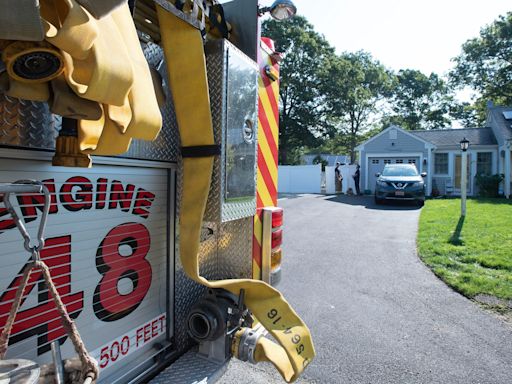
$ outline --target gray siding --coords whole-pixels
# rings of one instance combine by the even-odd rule
[[[390,130],[365,145],[365,151],[368,153],[374,152],[375,153],[389,153],[390,156],[396,152],[398,157],[400,152],[408,153],[409,152],[425,152],[425,143],[422,141],[404,133],[400,130],[396,130],[397,138],[392,140],[390,137]]]

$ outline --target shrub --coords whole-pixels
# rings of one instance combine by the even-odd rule
[[[491,175],[481,174],[475,177],[476,181],[479,191],[479,196],[486,197],[498,197],[499,191],[499,184],[504,180],[504,175],[500,174]]]
[[[325,170],[325,167],[328,166],[328,161],[324,159],[319,155],[318,155],[313,159],[312,163],[315,164],[321,164],[322,166],[322,172],[326,171]]]

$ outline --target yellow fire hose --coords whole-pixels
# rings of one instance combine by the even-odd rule
[[[237,295],[244,289],[246,305],[260,322],[273,336],[279,344],[260,337],[255,354],[256,361],[271,361],[288,383],[294,381],[311,361],[315,354],[310,331],[300,318],[277,290],[262,281],[245,279],[210,281],[199,275],[198,254],[198,247],[203,216],[209,191],[213,166],[213,157],[184,157],[183,162],[182,197],[179,217],[180,255],[184,270],[190,278],[208,287],[225,289]],[[166,59],[170,85],[173,96],[182,147],[208,146],[214,143],[202,38],[199,31],[157,5],[157,10],[163,47]]]

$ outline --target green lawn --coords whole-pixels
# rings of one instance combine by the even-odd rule
[[[418,238],[418,250],[421,258],[434,272],[438,276],[457,291],[469,297],[481,294],[492,295],[501,299],[512,299],[512,201],[503,199],[476,199],[467,201],[467,212],[465,220],[460,219],[460,199],[447,199],[445,200],[427,200],[421,214]]]

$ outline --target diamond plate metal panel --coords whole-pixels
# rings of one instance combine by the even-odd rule
[[[225,222],[255,215],[256,202],[255,197],[239,201],[227,202],[225,198],[226,194],[227,166],[226,162],[227,156],[226,151],[228,119],[229,112],[237,114],[237,111],[230,111],[234,106],[230,104],[228,92],[230,63],[229,59],[230,55],[235,55],[238,59],[247,63],[247,68],[251,68],[251,60],[225,39],[207,43],[206,52],[206,59],[214,135],[215,142],[221,144],[221,155],[215,159],[212,181],[205,217],[208,221]],[[256,136],[257,128],[257,118],[255,118],[254,132]],[[255,112],[257,98],[255,93],[253,106]],[[254,172],[254,186],[256,182],[256,172]],[[253,151],[256,157],[256,144]],[[255,66],[255,76],[257,71]]]
[[[205,220],[202,227],[201,242],[199,248],[199,266],[201,275],[210,280],[215,280],[229,278],[237,278],[244,277],[249,279],[252,275],[252,232],[253,218],[250,217],[225,223],[219,223]],[[206,292],[206,288],[188,278],[184,272],[180,259],[179,244],[179,215],[182,192],[182,164],[180,159],[178,163],[177,186],[176,232],[175,265],[175,315],[174,346],[178,352],[183,352],[190,348],[195,342],[187,335],[186,318],[190,309]]]
[[[187,333],[186,322],[186,318],[191,308],[206,291],[206,287],[199,284],[188,278],[183,270],[183,266],[180,259],[179,246],[179,234],[177,234],[176,249],[175,274],[175,348],[179,351],[183,351],[187,349],[194,343],[189,337]],[[213,235],[201,241],[198,252],[200,274],[206,278],[212,280],[218,279],[218,235],[219,231],[216,224],[205,222],[202,227]]]
[[[25,148],[55,150],[55,139],[61,126],[61,117],[50,113],[48,105],[44,103],[17,99],[6,96],[0,93],[0,145]],[[143,51],[149,64],[158,70],[162,77],[167,100],[161,111],[163,118],[163,128],[155,141],[133,140],[129,150],[120,157],[173,162],[177,162],[179,151],[179,136],[172,99],[167,83],[166,67],[163,61],[163,51],[158,45],[151,43],[142,43]]]
[[[171,383],[176,384],[202,384],[215,383],[224,373],[227,367],[227,362],[220,364],[209,361],[201,357],[194,351],[190,351],[185,354],[174,363],[149,382],[151,384],[167,384]]]
[[[150,67],[156,68],[162,78],[164,92],[166,97],[166,103],[161,109],[163,121],[163,127],[158,137],[153,141],[148,141],[136,139],[132,141],[130,148],[122,157],[150,160],[156,160],[176,162],[178,160],[180,143],[178,126],[177,125],[172,97],[167,81],[168,77],[162,48],[156,44],[152,43],[142,43],[142,49]]]
[[[252,246],[253,224],[253,217],[249,217],[238,220],[230,221],[222,224],[219,235],[218,252],[218,268],[217,272],[220,279],[243,278],[252,278]]]
[[[219,144],[223,143],[223,129],[226,119],[226,111],[225,107],[226,101],[227,83],[227,55],[223,47],[217,43],[207,46],[206,55],[206,59],[210,97],[210,105],[212,113],[212,119],[214,138],[215,143]],[[222,144],[220,156],[215,157],[211,185],[205,215],[205,220],[216,221],[220,221],[221,215],[221,198],[224,194],[223,172],[222,165],[225,154],[225,149]]]
[[[55,139],[58,135],[61,119],[57,116],[50,114],[47,103],[35,102],[13,98],[0,93],[0,145],[12,146],[28,148],[48,149],[53,150],[55,147]]]

